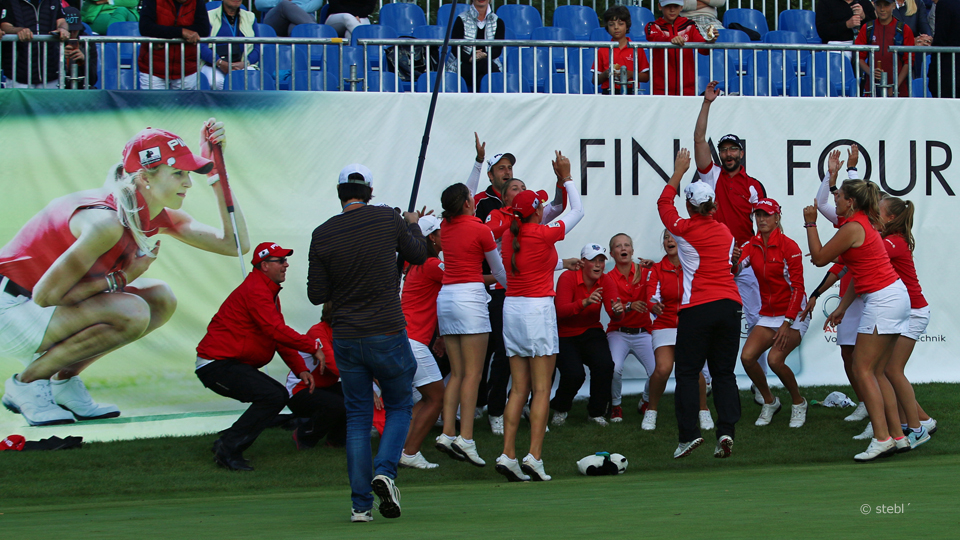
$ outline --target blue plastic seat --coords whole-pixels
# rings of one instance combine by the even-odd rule
[[[858,81],[852,67],[851,63],[844,58],[842,54],[836,53],[816,52],[813,56],[814,69],[805,73],[800,77],[791,77],[788,81],[787,94],[791,96],[829,96],[833,97],[842,96],[852,97],[858,95]],[[829,85],[828,82],[828,69],[829,71]]]
[[[439,25],[423,25],[425,26],[420,26],[414,29],[413,37],[419,39],[437,39],[444,40],[447,28]]]
[[[139,27],[139,22],[135,21],[112,22],[108,27],[107,36],[140,36]],[[139,44],[129,43],[119,44],[119,55],[121,67],[128,67],[135,63],[139,48]],[[110,67],[116,68],[116,55],[117,43],[106,44],[105,54],[112,49],[113,59],[113,63],[107,64]]]
[[[278,84],[278,88],[284,90],[289,89],[290,79],[290,74],[292,67],[292,45],[263,44],[261,50],[261,69],[272,76]],[[257,27],[261,37],[277,37],[275,30],[271,26],[264,24],[258,24]]]
[[[599,19],[596,12],[592,8],[587,6],[566,5],[557,7],[553,15],[553,26],[563,28],[570,30],[575,40],[582,41],[588,41],[592,30],[599,27]]]
[[[443,72],[441,83],[441,92],[453,93],[460,92],[467,92],[467,86],[463,78],[452,72]],[[436,72],[421,74],[416,81],[415,92],[432,92],[436,76]]]
[[[511,73],[503,74],[505,73],[496,72],[485,75],[480,81],[480,93],[490,92],[495,93],[533,93],[533,88],[531,83],[517,74]]]
[[[387,73],[383,76],[380,72],[372,71],[367,72],[367,92],[381,92],[381,82],[382,80],[383,92],[396,92],[395,78],[392,73]]]
[[[329,65],[335,65],[338,61],[338,45],[309,45],[293,45],[294,69],[298,70],[310,67],[317,68],[322,68],[325,54]],[[294,27],[290,35],[291,38],[338,38],[339,36],[336,30],[331,26],[319,24],[299,24]]]
[[[769,30],[766,19],[762,12],[752,9],[747,9],[735,8],[726,10],[723,17],[723,23],[724,27],[729,29],[730,25],[734,23],[738,23],[747,29],[751,29],[759,33],[761,40]]]
[[[538,41],[574,41],[573,33],[567,28],[554,26],[552,27],[543,27],[534,29],[532,39]],[[556,68],[561,69],[565,67],[564,52],[567,49],[567,54],[570,59],[574,58],[578,55],[577,48],[566,49],[562,47],[553,47],[549,48],[543,47],[538,47],[539,51],[547,55],[546,51],[552,51],[553,59],[553,63]]]
[[[632,40],[634,34],[645,35],[645,28],[647,24],[656,20],[656,17],[650,9],[638,6],[626,6],[631,16],[631,27],[630,34]]]
[[[740,50],[733,49],[725,50],[712,50],[708,61],[706,56],[697,54],[699,74],[698,79],[698,87],[701,83],[704,87],[711,79],[719,82],[718,87],[728,93],[740,93],[738,72],[741,68]],[[722,29],[718,33],[717,43],[749,43],[750,39],[743,31]],[[744,57],[752,57],[752,52],[744,51]],[[712,65],[713,74],[709,73]]]
[[[589,41],[606,42],[611,40],[611,35],[607,31],[606,27],[600,27],[592,30],[588,39]]]
[[[352,31],[350,46],[358,46],[357,39],[395,39],[400,36],[395,29],[389,26],[379,25],[359,25]]]
[[[539,28],[543,26],[543,20],[539,11],[533,5],[515,4],[507,4],[499,7],[496,11],[497,16],[504,22],[507,28],[511,29],[515,33],[516,39],[531,39],[532,34],[534,29]]]
[[[319,10],[318,23],[324,24],[329,15],[330,6],[328,2],[325,2]]]
[[[772,95],[784,95],[784,81],[807,71],[811,57],[811,51],[795,50],[770,50],[769,55],[769,73]],[[764,39],[765,43],[790,44],[807,45],[806,38],[798,32],[782,30],[768,32]],[[768,64],[768,50],[758,54],[759,69],[766,73]]]
[[[255,91],[276,90],[276,84],[272,76],[268,73],[263,73],[258,70],[235,70],[230,73],[230,78],[224,81],[224,90],[241,91]],[[199,79],[206,79],[202,75]]]
[[[928,85],[926,80],[922,78],[912,79],[912,97],[931,97],[929,90]]]
[[[380,21],[380,25],[392,27],[396,31],[399,36],[405,36],[412,37],[414,29],[419,26],[428,25],[424,11],[418,5],[409,3],[389,3],[382,6],[379,13]]]
[[[129,68],[122,69],[118,71],[115,67],[110,67],[108,64],[105,68],[105,72],[98,82],[100,88],[108,90],[133,90],[137,89],[137,77],[135,71]]]
[[[548,92],[548,86],[547,81],[556,70],[551,68],[548,63],[548,49],[544,47],[534,48],[528,47],[523,49],[511,48],[506,51],[504,60],[507,74],[516,75],[521,75],[524,80],[533,82],[538,92]]]
[[[822,41],[817,32],[816,25],[816,17],[815,12],[807,10],[793,9],[783,10],[779,15],[778,24],[778,30],[797,32],[803,35],[807,43],[812,44],[821,44]]]
[[[298,91],[339,91],[340,79],[336,72],[332,70],[324,71],[314,71],[298,70],[294,76],[293,90]]]
[[[439,6],[437,13],[436,25],[446,27],[448,23],[452,4],[448,4],[450,3]],[[454,16],[454,20],[463,12],[469,9],[469,5],[459,1],[456,6],[456,11]]]

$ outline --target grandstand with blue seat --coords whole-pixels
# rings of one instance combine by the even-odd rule
[[[772,95],[784,95],[785,81],[792,77],[796,77],[798,73],[797,65],[801,74],[805,73],[809,66],[809,62],[812,57],[810,50],[770,50],[769,55],[769,73]],[[792,44],[803,45],[807,44],[806,38],[798,32],[782,30],[770,31],[764,38],[764,43],[779,44]],[[758,55],[759,69],[766,71],[768,64],[768,52],[764,51]]]
[[[543,26],[543,20],[541,15],[535,6],[520,4],[506,4],[499,7],[496,11],[498,18],[504,22],[507,28],[513,30],[517,39],[531,39],[534,29],[539,28]]]
[[[567,28],[572,34],[574,40],[581,41],[588,41],[592,31],[600,26],[598,16],[596,12],[593,8],[586,6],[566,5],[557,7],[553,14],[553,27]]]
[[[542,27],[534,29],[532,39],[536,41],[573,41],[574,37],[572,32],[566,28],[553,26],[555,27]],[[566,62],[564,56],[566,50],[569,57],[573,58],[579,55],[578,50],[574,48],[566,49],[562,47],[553,47],[549,48],[543,47],[538,47],[538,50],[545,52],[549,50],[553,57],[553,65],[558,69],[563,69]]]
[[[611,36],[605,27],[598,27],[600,28],[593,29],[588,39],[590,41],[605,42],[611,40]]]
[[[734,8],[725,11],[723,17],[723,24],[725,28],[729,29],[731,24],[737,23],[748,29],[755,31],[759,34],[761,41],[769,30],[765,16],[761,11],[753,9]]]
[[[290,75],[292,68],[292,45],[263,44],[261,51],[261,69],[272,76],[277,82],[279,89],[286,90],[290,88]],[[260,36],[266,38],[270,37],[277,38],[275,30],[271,26],[264,24],[258,24]]]
[[[439,6],[437,13],[436,25],[446,27],[448,23],[452,4],[448,4],[450,3]],[[456,11],[454,15],[454,20],[463,12],[469,9],[469,5],[464,2],[458,2],[456,5]]]
[[[397,39],[399,35],[396,30],[389,26],[377,25],[360,25],[355,28],[351,36],[351,46],[359,46],[357,39]],[[368,65],[375,69],[379,69],[384,57],[385,51],[390,47],[367,46],[367,51]]]
[[[397,92],[394,76],[392,73],[383,73],[376,71],[368,71],[366,84],[368,92]],[[381,83],[383,88],[381,89]]]
[[[851,64],[841,53],[818,51],[813,54],[813,68],[802,74],[799,80],[795,75],[788,80],[787,95],[808,97],[815,95],[819,97],[828,96],[834,97],[843,96],[852,97],[858,95],[858,81]]]
[[[326,55],[326,63],[334,65],[339,62],[339,46],[335,45],[306,44],[293,46],[294,70],[306,69],[308,65],[315,69],[322,69],[324,61]],[[327,25],[309,23],[296,25],[290,34],[290,38],[339,38],[338,32],[332,27]]]
[[[448,27],[436,25],[426,25],[415,28],[414,31],[414,38],[419,39],[431,39],[444,40],[447,28]],[[431,56],[439,58],[439,53],[442,46],[431,46],[427,48],[430,49]],[[446,63],[442,60],[438,60],[440,67]]]
[[[712,50],[709,57],[697,54],[699,74],[698,87],[705,87],[706,82],[714,80],[719,82],[718,88],[728,93],[740,93],[740,78],[737,72],[741,70],[741,59],[740,50],[734,49],[718,50]],[[722,29],[718,31],[717,43],[749,43],[750,39],[743,31]],[[752,61],[752,51],[744,50],[744,57],[749,57]]]
[[[489,92],[498,93],[533,93],[533,87],[529,81],[517,74],[513,73],[505,73],[496,72],[485,75],[480,82],[480,92],[483,93]]]
[[[929,90],[926,80],[922,78],[912,79],[912,97],[932,97]],[[900,97],[906,97],[905,95]]]
[[[822,44],[822,41],[817,32],[816,27],[816,16],[813,11],[797,9],[790,9],[780,12],[778,19],[778,30],[797,32],[803,35],[807,43],[812,44]]]
[[[124,21],[111,23],[108,28],[107,36],[140,36],[139,27],[139,22],[135,21]],[[136,44],[132,43],[123,43],[119,45],[119,55],[121,67],[130,66],[135,62],[136,54],[138,54],[138,47],[134,48]],[[114,43],[108,48],[113,48],[115,53],[118,44]],[[116,67],[114,63],[113,67]]]
[[[335,69],[326,71],[314,71],[298,70],[292,78],[293,91],[340,91],[340,78]]]
[[[324,2],[324,3],[319,11],[318,18],[318,23],[324,24],[329,15],[330,6],[329,2]]]
[[[463,78],[453,72],[446,72],[442,72],[440,83],[441,87],[440,91],[450,93],[460,92],[464,93],[468,91],[466,83]],[[438,72],[422,73],[417,80],[414,89],[415,92],[432,92]]]
[[[388,26],[394,29],[399,36],[407,36],[412,37],[414,29],[419,26],[428,25],[424,11],[418,5],[409,3],[389,3],[382,6],[379,13],[380,20],[380,25]]]
[[[224,90],[235,91],[256,91],[277,90],[276,84],[272,76],[259,70],[241,70],[232,71],[229,78],[224,83]],[[202,75],[200,79],[206,79]]]
[[[631,23],[630,38],[636,40],[633,35],[643,35],[645,38],[645,32],[644,30],[647,24],[656,20],[656,15],[649,9],[638,6],[626,6],[631,16]]]

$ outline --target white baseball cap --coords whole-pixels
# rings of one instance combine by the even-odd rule
[[[687,200],[692,204],[698,206],[715,198],[715,193],[712,187],[704,181],[698,181],[690,184],[684,189],[684,193]]]
[[[339,175],[338,184],[351,183],[364,184],[372,188],[372,173],[367,167],[361,164],[350,164],[342,169]],[[348,178],[352,174],[358,174],[362,176],[364,180],[362,181]]]
[[[676,5],[681,6],[685,5],[683,0],[659,0],[659,4],[661,7],[669,5]]]
[[[441,220],[433,215],[425,215],[419,218],[418,223],[421,229],[422,233],[425,237],[441,228]]]
[[[514,155],[510,153],[497,153],[487,160],[488,171],[494,167],[499,161],[505,158],[508,159],[511,165],[512,166],[516,164],[516,159]]]
[[[592,243],[584,246],[581,250],[581,259],[592,260],[598,256],[602,256],[607,258],[607,249],[598,244]]]

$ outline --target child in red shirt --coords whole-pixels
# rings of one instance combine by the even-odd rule
[[[611,71],[610,56],[610,48],[599,48],[597,62],[597,80],[601,85],[604,94],[609,94],[611,73],[615,80],[619,80],[619,74],[622,66],[626,67],[628,86],[627,93],[635,93],[636,83],[649,81],[649,67],[646,56],[642,50],[629,47],[631,40],[627,35],[631,27],[631,19],[629,11],[625,6],[617,5],[606,10],[603,16],[605,26],[613,41],[618,43],[618,48],[613,49],[613,63]],[[622,91],[623,85],[615,83],[615,90],[618,94]],[[634,67],[640,74],[635,76]]]
[[[883,72],[887,74],[888,84],[892,84],[894,76],[894,55],[889,51],[889,47],[896,44],[898,33],[902,35],[902,46],[915,46],[915,37],[910,27],[894,19],[893,12],[895,5],[888,0],[876,0],[874,4],[877,16],[876,20],[861,26],[859,33],[854,43],[858,45],[879,45],[880,49],[874,58],[874,67],[873,71],[876,84],[880,84]],[[909,96],[907,54],[903,52],[897,60],[897,81],[899,96],[904,97]],[[859,65],[863,73],[870,73],[871,69],[867,62],[869,57],[867,52],[860,52],[859,57]],[[876,94],[880,95],[893,96],[894,92],[892,87],[888,89],[877,88]],[[864,79],[864,94],[868,96],[871,90],[869,80]]]

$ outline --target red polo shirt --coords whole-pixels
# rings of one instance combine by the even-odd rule
[[[910,298],[912,310],[927,307],[928,303],[923,295],[916,272],[913,255],[903,236],[899,234],[893,234],[884,238],[884,244],[894,269],[906,287]]]
[[[708,168],[699,171],[701,179],[711,185],[715,191],[716,197],[717,210],[714,216],[717,221],[726,225],[734,237],[737,245],[742,245],[748,241],[754,236],[753,222],[753,205],[761,198],[766,197],[765,189],[760,182],[746,174],[745,168],[741,166],[739,171],[731,176],[714,162]]]
[[[307,337],[313,339],[319,339],[323,346],[325,367],[323,375],[317,372],[318,364],[312,356],[304,359],[306,366],[314,376],[315,386],[319,388],[327,388],[338,382],[340,378],[334,355],[332,340],[332,330],[329,324],[325,322],[321,322],[308,329]],[[292,371],[288,373],[286,385],[291,397],[308,386]]]
[[[407,326],[408,338],[416,341],[425,345],[429,345],[437,328],[437,299],[442,283],[444,275],[444,265],[440,262],[439,258],[431,257],[422,265],[415,265],[411,267],[406,276],[401,294],[401,303]]]
[[[605,274],[601,281],[603,288],[603,301],[604,307],[610,317],[610,321],[607,328],[607,332],[615,331],[622,327],[631,328],[642,328],[649,331],[652,325],[649,312],[641,314],[635,311],[626,311],[618,317],[612,310],[612,305],[619,298],[625,307],[628,302],[639,301],[647,301],[646,288],[643,280],[633,284],[636,273],[636,265],[632,265],[628,276],[625,276],[616,268]]]
[[[502,245],[502,257],[507,276],[507,296],[517,296],[537,298],[555,296],[554,285],[554,274],[559,257],[554,244],[564,239],[565,225],[563,221],[557,221],[548,226],[537,223],[520,223],[519,240],[520,249],[516,253],[516,262],[519,272],[515,274],[512,269],[511,260],[514,253],[512,232],[508,230],[503,236]]]
[[[583,300],[589,297],[601,284],[603,280],[603,274],[589,290],[585,285],[582,270],[569,270],[562,273],[557,282],[556,289],[555,303],[557,315],[559,337],[572,337],[580,335],[592,328],[602,329],[600,318],[601,303],[596,303],[583,307]]]
[[[444,260],[445,266],[443,280],[443,285],[478,282],[483,283],[482,264],[486,253],[497,248],[493,235],[488,227],[483,224],[476,216],[459,215],[449,219],[445,219],[441,228],[441,237],[444,250]]]
[[[667,256],[646,271],[645,282],[647,286],[646,297],[663,305],[663,311],[653,322],[652,330],[676,328],[678,323],[678,313],[683,291],[683,278],[682,269],[679,264],[674,267]]]
[[[613,61],[614,65],[626,66],[629,72],[633,72],[635,68],[634,57],[635,50],[640,53],[635,57],[637,62],[636,68],[638,73],[649,71],[649,65],[646,56],[642,50],[633,48],[626,46],[621,48],[620,46],[614,48]],[[598,48],[597,72],[601,73],[606,72],[610,69],[609,53],[609,49],[605,48]],[[609,89],[610,84],[609,79],[600,86],[604,89]],[[616,92],[620,91],[622,85],[616,85]],[[629,78],[631,82],[635,80],[635,74]],[[627,39],[628,43],[632,41],[628,36]]]

